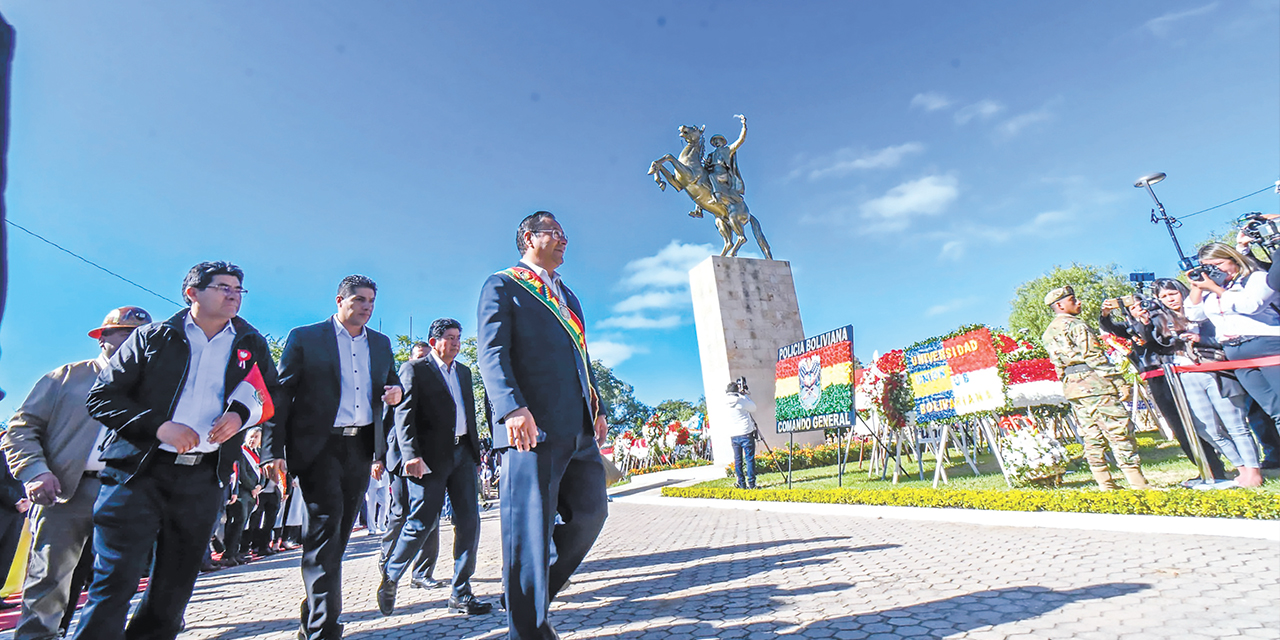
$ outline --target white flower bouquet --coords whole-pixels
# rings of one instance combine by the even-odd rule
[[[1064,446],[1054,438],[1033,428],[1024,428],[1011,432],[1000,438],[1000,447],[1006,467],[1014,481],[1021,484],[1030,484],[1049,481],[1056,484],[1065,472],[1069,459],[1068,454]]]

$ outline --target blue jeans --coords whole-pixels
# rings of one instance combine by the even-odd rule
[[[755,442],[754,435],[731,436],[731,444],[734,455],[734,466],[738,488],[756,488],[754,459],[755,455]]]
[[[216,452],[208,462],[190,467],[154,460],[124,484],[102,484],[93,510],[94,575],[87,601],[74,636],[80,640],[173,640],[181,630],[183,614],[191,595],[223,495],[215,470]],[[154,544],[155,555],[148,587],[126,630],[125,620],[140,578],[148,572],[147,560]]]
[[[1280,367],[1264,367],[1251,369],[1241,369],[1236,372],[1237,378],[1248,393],[1275,422],[1280,423]],[[1255,338],[1236,346],[1225,346],[1224,350],[1229,360],[1239,360],[1280,354],[1280,337],[1268,336]],[[1256,422],[1251,420],[1250,427],[1258,443],[1262,460],[1273,464],[1280,459],[1280,436],[1275,425]]]

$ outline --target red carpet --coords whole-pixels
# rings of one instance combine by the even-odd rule
[[[20,616],[21,594],[19,593],[10,596],[3,601],[7,605],[15,605],[10,608],[0,610],[0,631],[5,631],[15,629]],[[82,594],[77,604],[77,608],[82,607],[87,599],[87,593]],[[145,590],[147,583],[147,578],[144,577],[141,581],[139,587],[139,592]]]

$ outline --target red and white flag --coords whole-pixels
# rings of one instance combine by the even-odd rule
[[[274,405],[258,367],[256,363],[250,367],[247,375],[228,397],[228,411],[234,411],[243,417],[248,416],[244,421],[243,428],[254,426],[269,420],[274,414]]]

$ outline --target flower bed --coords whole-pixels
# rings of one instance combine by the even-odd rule
[[[678,469],[683,469],[711,465],[711,461],[699,459],[698,460],[682,459],[670,464],[655,465],[634,469],[628,473],[632,476],[640,475]]]
[[[660,494],[667,497],[726,499],[761,501],[978,509],[1008,511],[1097,513],[1257,519],[1280,519],[1280,495],[1248,491],[1140,490],[1095,491],[1089,490],[985,490],[904,488],[879,490],[834,489],[830,490],[780,489],[752,490],[692,487],[688,488],[663,487]]]

